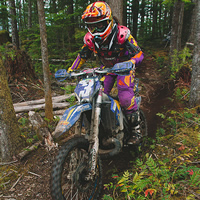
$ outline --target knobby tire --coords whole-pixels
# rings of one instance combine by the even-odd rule
[[[86,181],[83,175],[87,174],[88,166],[88,152],[89,144],[88,140],[81,136],[75,136],[67,141],[62,147],[59,151],[56,157],[52,166],[51,181],[51,193],[53,200],[98,200],[102,185],[102,167],[100,158],[98,156],[96,168],[96,174],[93,180]]]

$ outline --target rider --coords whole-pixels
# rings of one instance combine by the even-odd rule
[[[85,23],[87,27],[88,31],[84,37],[84,44],[80,52],[70,68],[68,69],[68,73],[74,70],[80,68],[84,64],[87,59],[91,57],[93,51],[99,58],[102,64],[102,68],[107,67],[111,67],[115,64],[120,62],[129,61],[138,66],[144,58],[143,53],[127,27],[120,25],[117,20],[113,18],[110,8],[108,4],[102,1],[98,1],[89,5],[83,13],[82,18]],[[107,74],[104,78],[104,93],[109,94],[113,86],[116,78],[117,82],[118,95],[121,106],[125,110],[125,114],[129,115],[129,118],[133,120],[138,107],[134,94],[134,84],[135,72],[131,72],[129,76],[119,76],[111,74]],[[136,131],[133,131],[133,137],[127,143],[132,144],[139,142],[139,138],[135,136],[137,136]]]

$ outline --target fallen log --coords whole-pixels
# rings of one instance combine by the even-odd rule
[[[53,111],[53,116],[58,116],[60,119],[61,117],[65,112],[67,108],[63,109]],[[40,112],[40,115],[43,117],[45,117],[45,112]]]
[[[27,106],[32,105],[43,104],[45,103],[45,99],[44,98],[42,99],[29,101],[18,103],[13,104],[15,108],[18,107]],[[73,93],[68,95],[64,95],[53,97],[52,98],[52,102],[55,103],[63,101],[70,98],[70,97],[76,95]]]
[[[25,112],[32,111],[38,109],[38,110],[45,109],[45,104],[40,104],[36,105],[32,105],[17,107],[14,106],[14,109],[16,113]],[[67,107],[71,104],[68,102],[64,102],[62,103],[53,103],[53,109],[58,109]]]

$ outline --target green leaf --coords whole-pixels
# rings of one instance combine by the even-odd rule
[[[136,172],[133,178],[133,182],[135,182],[137,180],[138,176],[139,176],[137,172]]]

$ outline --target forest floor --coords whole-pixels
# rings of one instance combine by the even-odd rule
[[[52,162],[56,153],[56,149],[49,151],[41,144],[38,149],[30,153],[20,161],[7,165],[0,166],[0,171],[5,172],[2,176],[8,176],[7,181],[3,183],[0,188],[0,199],[5,200],[51,200],[50,189],[50,174]],[[140,84],[142,87],[141,93],[142,97],[142,108],[146,115],[148,126],[149,137],[155,138],[156,130],[160,125],[160,119],[156,114],[164,110],[164,108],[172,106],[172,105],[168,98],[171,94],[171,90],[162,73],[165,67],[161,68],[156,61],[156,57],[153,55],[161,54],[166,56],[168,52],[163,50],[159,52],[155,52],[148,56],[147,49],[144,48],[145,58],[141,66],[137,70],[136,75],[140,80]],[[119,155],[108,160],[103,161],[103,167],[104,175],[103,184],[108,183],[110,180],[112,173],[119,173],[128,170],[131,166],[131,161],[135,160],[135,157],[130,149],[124,149]],[[20,87],[19,85],[10,87],[14,103],[17,103],[20,99],[25,101],[43,98],[43,91],[35,87],[27,85],[26,88]],[[56,88],[53,88],[53,93],[56,93]],[[101,194],[104,195],[104,189]]]

